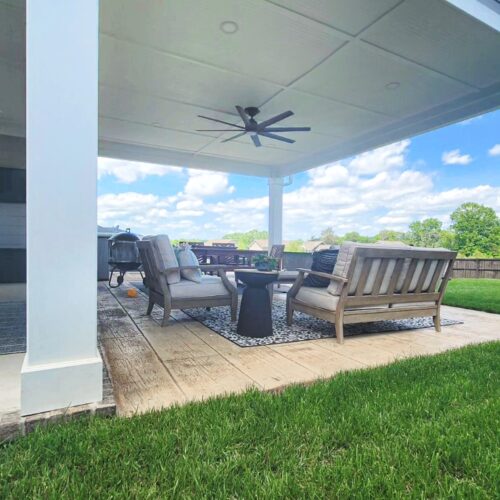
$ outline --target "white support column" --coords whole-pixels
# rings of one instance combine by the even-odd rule
[[[102,362],[97,349],[96,312],[97,221],[96,210],[98,49],[98,0],[27,0],[26,68],[27,74],[27,352],[22,369],[21,410],[23,415],[102,400]]]
[[[283,191],[284,181],[282,177],[276,178],[269,178],[269,217],[268,221],[269,243],[269,248],[275,244],[282,244],[283,236]]]

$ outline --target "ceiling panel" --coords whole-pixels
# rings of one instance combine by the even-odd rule
[[[203,154],[216,155],[228,158],[232,158],[255,162],[261,164],[283,164],[287,162],[297,161],[302,155],[292,151],[288,151],[271,147],[265,147],[266,141],[262,140],[264,147],[257,148],[250,142],[244,142],[234,141],[223,143],[216,141],[205,147],[202,152]]]
[[[101,117],[99,120],[99,139],[106,140],[124,142],[185,151],[194,151],[201,148],[213,139],[211,138],[198,135],[134,123]]]
[[[286,85],[318,63],[345,41],[330,29],[291,12],[277,8],[263,1],[253,2],[246,0],[184,0],[180,2],[166,1],[142,2],[135,0],[108,0],[101,3],[101,32],[132,41],[219,67]],[[219,28],[224,20],[238,24],[238,30],[232,34],[226,34]]]
[[[146,94],[170,99],[204,107],[208,107],[219,111],[232,113],[236,104],[243,106],[255,106],[266,100],[279,90],[278,86],[225,71],[217,70],[205,65],[194,63],[136,45],[100,35],[100,60],[105,62],[100,64],[99,73],[100,82],[108,85],[137,91]]]
[[[435,74],[416,65],[408,63],[397,58],[369,50],[369,46],[351,43],[331,57],[324,63],[297,82],[293,87],[301,90],[355,104],[376,111],[396,116],[403,116],[411,114],[463,95],[471,91],[471,87]],[[392,85],[398,88],[386,88]]]
[[[270,0],[275,4],[291,9],[308,17],[354,35],[361,31],[399,2],[399,0],[304,0]]]
[[[223,125],[215,123],[199,118],[199,114],[208,116],[232,123],[240,123],[240,117],[233,114],[222,113],[190,105],[126,90],[100,85],[99,92],[99,112],[100,116],[135,122],[143,124],[189,132],[196,133],[196,129],[214,129],[227,128]],[[199,135],[218,137],[222,133],[200,132]]]
[[[264,146],[295,152],[299,154],[316,152],[339,143],[343,140],[337,137],[308,132],[284,133],[279,132],[278,135],[292,139],[293,139],[297,142],[291,144],[271,139],[265,137],[261,137],[261,141]],[[237,140],[237,142],[243,142],[254,145],[253,144],[252,140],[249,134],[248,134]],[[222,138],[218,139],[219,143],[224,138],[230,137],[230,133],[228,133]]]
[[[299,126],[310,126],[313,132],[344,138],[351,138],[376,127],[390,122],[391,118],[377,113],[363,110],[337,102],[290,89],[279,94],[263,107],[259,120],[263,120],[288,109],[292,110],[295,115],[283,121],[282,125]]]
[[[487,26],[458,10],[442,0],[407,0],[382,19],[362,35],[363,39],[463,81],[482,87],[492,84],[499,80],[500,70],[500,34]]]

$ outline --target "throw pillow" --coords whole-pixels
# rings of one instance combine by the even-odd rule
[[[318,251],[313,253],[313,262],[310,270],[332,274],[337,258],[339,251],[338,249],[329,249]],[[312,287],[325,288],[331,283],[329,279],[310,274],[305,277],[304,286]]]
[[[202,279],[202,274],[197,257],[191,249],[190,245],[186,244],[182,244],[177,250],[177,258],[180,266],[180,270],[182,278],[198,283],[201,283]],[[196,266],[198,269],[183,269],[183,266]]]

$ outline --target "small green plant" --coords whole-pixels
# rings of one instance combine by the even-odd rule
[[[260,270],[266,270],[270,271],[272,270],[276,270],[278,266],[278,259],[262,254],[260,254],[253,258],[253,262],[256,268]]]

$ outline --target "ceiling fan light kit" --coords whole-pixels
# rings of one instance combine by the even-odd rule
[[[292,144],[295,140],[276,134],[276,132],[307,132],[312,129],[309,127],[271,127],[276,123],[281,121],[293,115],[293,111],[286,111],[259,123],[255,120],[255,116],[259,114],[260,110],[256,107],[249,107],[243,108],[240,106],[236,106],[237,111],[244,124],[244,126],[201,115],[197,115],[201,118],[226,125],[232,127],[227,129],[199,129],[198,132],[219,132],[236,131],[238,133],[220,142],[228,142],[238,138],[248,133],[256,147],[262,146],[259,136]]]

